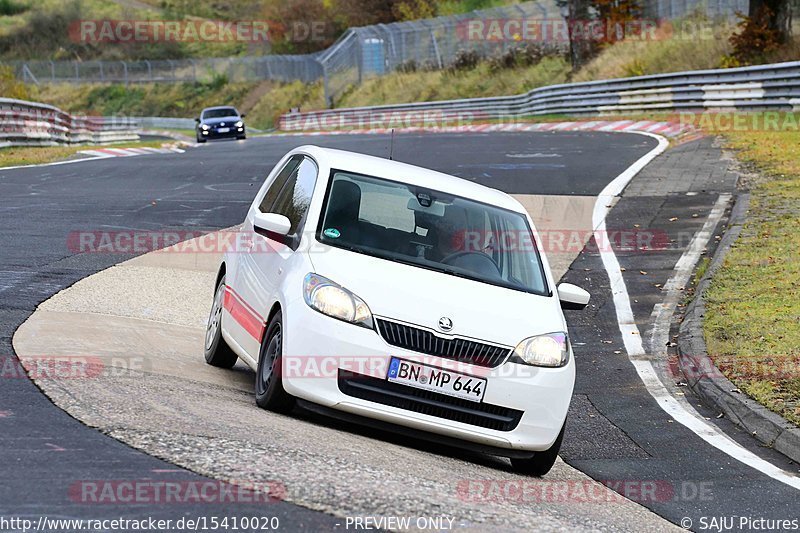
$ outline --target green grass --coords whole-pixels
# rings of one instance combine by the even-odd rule
[[[573,77],[573,81],[585,81],[647,75],[670,72],[721,68],[725,66],[726,58],[732,51],[729,40],[734,30],[733,26],[721,25],[715,29],[713,34],[701,35],[695,39],[679,38],[620,42],[604,50]]]
[[[159,116],[191,118],[198,115],[201,109],[206,106],[236,104],[243,100],[256,84],[252,83],[228,84],[211,82],[205,83],[150,84],[133,85],[129,86],[104,84],[82,85],[62,84],[44,85],[32,91],[31,99],[54,105],[69,112],[97,115]]]
[[[468,97],[498,96],[519,94],[538,87],[566,81],[569,70],[567,62],[561,57],[547,57],[536,65],[507,69],[492,70],[488,62],[481,62],[475,68],[462,70],[422,71],[407,73],[396,72],[379,78],[370,79],[346,93],[336,103],[337,107],[351,107],[386,104],[453,99]]]
[[[93,145],[82,145],[80,146],[58,146],[36,147],[9,147],[0,149],[0,168],[12,166],[38,164],[49,163],[63,160],[73,155],[82,150],[88,150],[93,148]],[[162,141],[149,141],[147,142],[137,142],[117,143],[109,146],[116,148],[139,147],[160,147],[165,143]]]
[[[764,405],[796,424],[800,424],[800,253],[797,246],[800,241],[800,131],[770,132],[749,132],[726,133],[732,146],[739,150],[740,159],[756,166],[766,178],[752,184],[752,200],[747,222],[735,246],[727,256],[723,266],[715,275],[706,296],[708,301],[704,322],[705,337],[709,353],[719,368],[743,391]]]

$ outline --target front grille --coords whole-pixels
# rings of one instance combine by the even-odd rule
[[[391,382],[387,380],[354,373],[340,369],[338,373],[338,385],[341,392],[349,396],[385,405],[457,422],[499,431],[511,431],[516,428],[523,414],[522,411],[500,406],[469,401]]]
[[[437,336],[432,331],[378,318],[377,322],[379,333],[391,345],[418,352],[484,367],[496,367],[503,363],[512,351],[508,348],[457,337],[450,339]]]

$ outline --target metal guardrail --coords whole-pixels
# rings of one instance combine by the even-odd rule
[[[196,126],[196,121],[192,118],[157,117],[136,117],[136,121],[141,129],[167,129],[190,130],[194,130]]]
[[[128,118],[88,117],[73,116],[56,107],[44,104],[14,99],[0,98],[0,147],[15,146],[49,146],[63,144],[91,143],[96,144],[138,140],[136,121]]]
[[[341,109],[302,113],[288,113],[281,116],[280,129],[288,131],[317,130],[362,127],[391,127],[394,122],[409,125],[423,125],[456,120],[463,122],[476,119],[515,118],[542,115],[600,115],[608,113],[644,113],[664,111],[729,110],[800,109],[800,61],[740,68],[683,72],[600,81],[557,85],[535,89],[525,94],[505,97],[480,98]]]

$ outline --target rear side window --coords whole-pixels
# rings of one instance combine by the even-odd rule
[[[281,214],[287,217],[292,225],[284,243],[295,249],[299,246],[300,239],[318,175],[318,168],[312,159],[302,156],[294,156],[281,171],[274,182],[269,188],[259,207],[261,211]]]

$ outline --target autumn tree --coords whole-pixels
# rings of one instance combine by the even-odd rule
[[[792,8],[790,0],[750,0],[748,18],[761,21],[769,29],[775,32],[782,43],[786,42],[789,38],[791,34]]]
[[[750,0],[749,12],[747,16],[740,14],[739,31],[732,36],[730,40],[733,47],[733,56],[739,64],[743,64],[763,62],[769,59],[769,54],[777,50],[791,39],[791,0]]]

